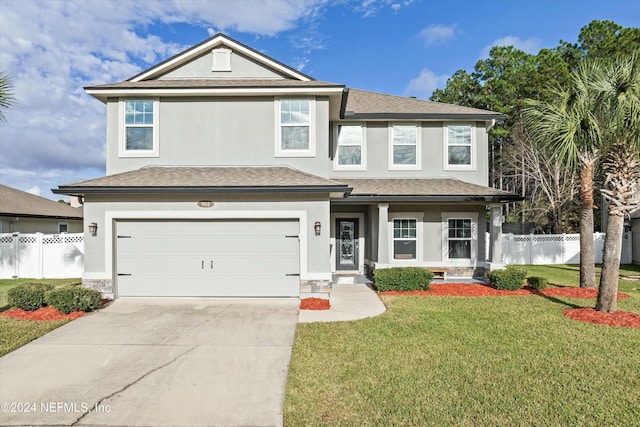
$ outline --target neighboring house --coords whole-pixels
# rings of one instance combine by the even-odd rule
[[[501,266],[501,203],[522,199],[517,195],[488,187],[487,131],[504,115],[489,111],[375,93],[316,80],[226,36],[219,34],[123,82],[85,88],[88,93],[107,105],[107,176],[62,186],[53,192],[84,197],[86,222],[97,224],[97,235],[86,239],[84,284],[118,296],[309,296],[329,293],[334,274],[365,274],[376,268],[403,266],[447,268],[450,277],[484,276],[487,270]],[[490,232],[489,248],[485,242],[486,231]]]
[[[0,233],[34,233],[39,232],[47,234],[74,233],[79,233],[83,231],[83,208],[76,208],[6,186],[0,184]]]

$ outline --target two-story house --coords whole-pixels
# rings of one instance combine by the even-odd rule
[[[224,35],[219,34],[123,82],[89,87],[85,91],[107,105],[107,176],[58,187],[55,193],[82,196],[85,208],[85,228],[94,234],[86,239],[84,284],[115,296],[328,296],[335,273],[364,274],[372,269],[406,265],[448,269],[449,277],[479,275],[500,265],[501,203],[521,199],[518,195],[488,187],[487,131],[504,116],[499,113],[364,91],[314,79]]]

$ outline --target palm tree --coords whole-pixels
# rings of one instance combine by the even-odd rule
[[[617,308],[617,296],[624,218],[634,212],[640,210],[640,51],[635,51],[632,55],[618,58],[609,66],[599,63],[595,70],[591,86],[598,109],[598,119],[601,124],[608,147],[603,165],[605,177],[604,187],[601,191],[607,203],[608,216],[603,261],[603,265],[596,307],[597,311],[613,313]]]
[[[548,147],[561,161],[571,168],[579,167],[580,171],[579,195],[580,201],[580,287],[596,288],[594,245],[594,221],[593,211],[595,207],[594,201],[593,178],[601,147],[601,133],[594,112],[594,100],[589,90],[593,64],[583,64],[571,74],[570,86],[566,87],[557,86],[550,89],[553,101],[528,100],[523,113],[525,125],[532,136],[541,144]]]
[[[0,123],[6,121],[5,111],[11,107],[15,103],[15,99],[12,92],[13,86],[10,77],[3,72],[0,72]]]

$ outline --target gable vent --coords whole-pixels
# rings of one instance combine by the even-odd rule
[[[212,71],[231,71],[231,55],[232,51],[229,49],[221,48],[212,50],[213,63],[212,67]]]

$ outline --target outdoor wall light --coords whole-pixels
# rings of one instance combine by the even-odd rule
[[[320,221],[316,221],[314,225],[315,235],[318,236],[321,234],[321,225]]]
[[[89,232],[91,236],[97,236],[97,230],[98,226],[96,222],[90,222],[88,226]]]

